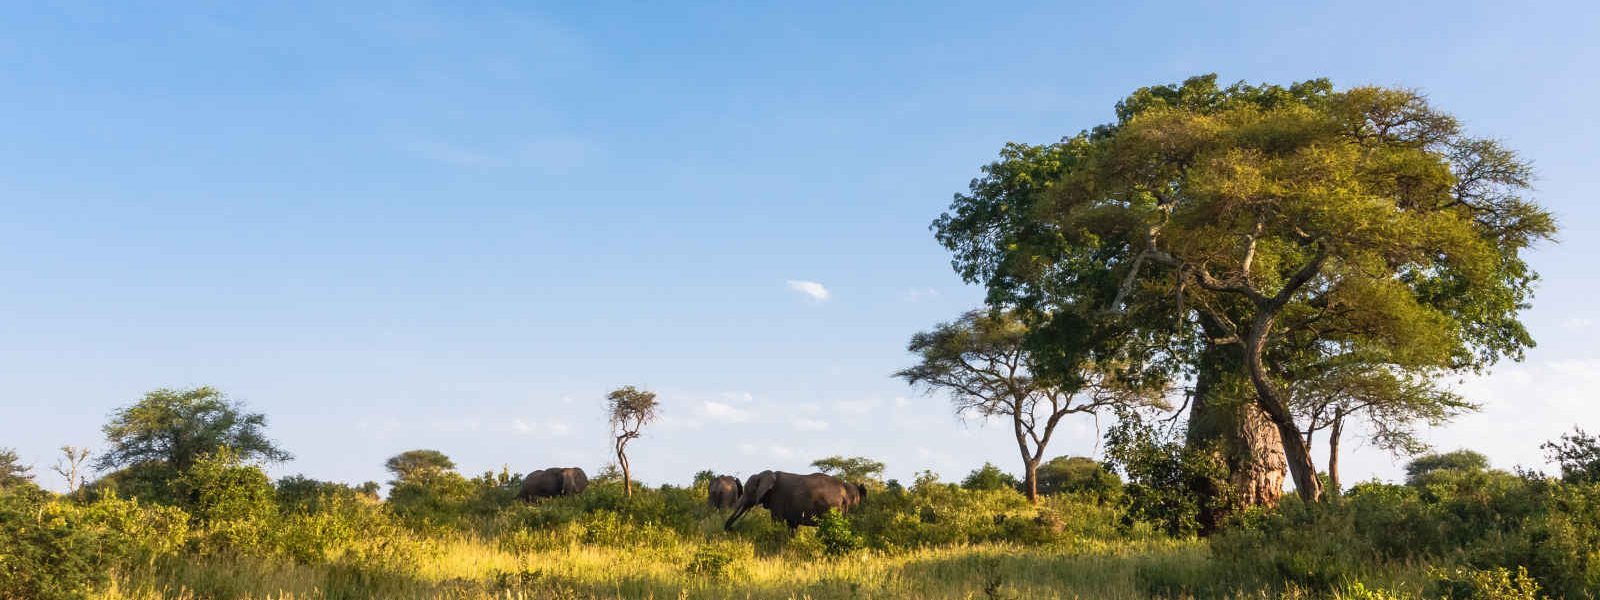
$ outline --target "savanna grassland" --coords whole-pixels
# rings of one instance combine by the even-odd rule
[[[861,506],[792,533],[758,509],[728,532],[721,531],[725,513],[708,507],[702,486],[639,486],[629,498],[616,478],[601,476],[583,494],[525,503],[515,499],[515,475],[491,472],[470,479],[448,470],[407,473],[383,500],[360,488],[294,477],[271,482],[261,470],[225,453],[200,460],[168,484],[173,496],[130,500],[106,481],[63,497],[17,482],[0,491],[0,597],[38,599],[281,598],[1593,598],[1600,579],[1600,484],[1489,470],[1470,461],[1444,460],[1422,465],[1408,484],[1360,483],[1331,503],[1309,507],[1290,497],[1278,509],[1252,509],[1232,516],[1224,532],[1196,537],[1197,498],[1180,490],[1091,473],[1046,471],[1047,494],[1032,505],[997,468],[979,470],[958,485],[925,475],[909,485],[879,482]],[[117,480],[123,490],[140,489],[129,477]]]

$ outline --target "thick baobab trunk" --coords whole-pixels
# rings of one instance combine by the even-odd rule
[[[1240,350],[1234,345],[1211,345],[1202,350],[1191,400],[1186,443],[1192,448],[1208,448],[1219,453],[1228,473],[1227,481],[1195,481],[1196,491],[1202,495],[1201,533],[1213,532],[1233,510],[1254,506],[1276,506],[1281,497],[1287,468],[1276,428],[1255,404],[1252,391],[1238,374],[1240,370]]]

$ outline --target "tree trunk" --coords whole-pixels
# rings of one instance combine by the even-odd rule
[[[624,483],[625,497],[631,497],[632,493],[631,480],[631,473],[629,463],[624,450],[625,444],[625,440],[619,440],[617,447],[617,452],[618,462],[623,474]]]
[[[1029,501],[1035,504],[1038,504],[1037,477],[1037,469],[1039,462],[1037,458],[1030,459],[1025,457],[1025,468],[1024,491]]]
[[[1255,319],[1245,340],[1244,360],[1251,382],[1255,389],[1257,403],[1278,430],[1291,476],[1295,483],[1297,492],[1304,502],[1313,503],[1321,500],[1322,487],[1305,441],[1279,390],[1269,381],[1262,355],[1267,336],[1276,315],[1263,313]]]
[[[1340,441],[1344,416],[1338,413],[1332,422],[1329,435],[1329,454],[1327,471],[1329,483],[1329,490],[1335,497],[1342,492],[1342,486],[1339,477],[1339,459]]]
[[[1287,468],[1276,428],[1255,404],[1252,391],[1238,374],[1242,370],[1239,350],[1236,346],[1212,344],[1202,349],[1198,362],[1185,443],[1192,449],[1204,448],[1218,453],[1229,474],[1226,481],[1194,481],[1195,491],[1202,496],[1201,529],[1203,535],[1214,531],[1233,510],[1253,506],[1276,506],[1281,497]]]

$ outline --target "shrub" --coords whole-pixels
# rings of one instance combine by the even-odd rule
[[[1200,482],[1226,481],[1226,466],[1215,452],[1188,446],[1170,432],[1164,432],[1135,418],[1124,418],[1106,434],[1107,454],[1110,462],[1126,473],[1129,482],[1124,488],[1125,528],[1131,528],[1138,521],[1146,521],[1175,538],[1194,536],[1201,531],[1201,515],[1204,510],[1224,507],[1230,502],[1227,492],[1204,497],[1197,492]]]
[[[817,518],[818,525],[817,536],[821,543],[825,554],[829,556],[842,556],[855,551],[864,545],[863,537],[853,531],[848,520],[836,509],[832,509]]]
[[[241,464],[231,450],[221,449],[215,453],[201,457],[172,484],[180,497],[188,500],[187,507],[205,547],[242,551],[258,551],[270,548],[270,537],[275,532],[279,514],[276,499],[276,491],[268,477],[258,466]]]
[[[980,490],[991,491],[1006,488],[1019,488],[1020,484],[1016,478],[1010,474],[1005,472],[991,463],[986,462],[983,466],[971,472],[961,483],[961,487],[968,490]]]
[[[720,542],[700,546],[691,557],[684,571],[690,575],[719,580],[726,580],[740,576],[744,573],[746,564],[753,556],[752,547],[747,544],[728,542]]]
[[[1539,600],[1539,586],[1528,574],[1525,568],[1519,566],[1514,576],[1506,568],[1496,568],[1484,570],[1465,568],[1435,571],[1435,581],[1438,597],[1447,600]]]
[[[62,505],[49,499],[47,494],[29,486],[18,485],[0,489],[0,598],[23,598],[45,600],[76,598],[84,596],[107,579],[106,571],[102,568],[95,537],[63,513]]]

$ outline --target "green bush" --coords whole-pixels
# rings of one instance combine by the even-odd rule
[[[724,541],[703,545],[694,552],[685,568],[685,572],[691,575],[716,580],[726,580],[742,576],[746,570],[745,566],[753,556],[752,547],[748,544],[729,542]]]
[[[849,521],[836,509],[832,509],[817,518],[818,525],[817,536],[823,547],[824,553],[829,556],[842,556],[860,549],[864,544],[862,537],[853,531]]]
[[[0,598],[21,598],[45,600],[82,598],[107,580],[107,572],[95,537],[73,520],[61,504],[50,499],[48,494],[30,486],[17,485],[0,488]]]
[[[279,514],[275,489],[267,475],[258,466],[241,464],[230,451],[224,449],[201,457],[172,484],[180,497],[186,499],[186,507],[193,520],[199,543],[205,548],[241,552],[270,552],[279,522]]]
[[[1436,596],[1444,600],[1540,600],[1539,592],[1540,587],[1528,574],[1525,568],[1518,566],[1514,576],[1507,568],[1479,569],[1461,568],[1435,571]]]
[[[961,487],[968,490],[978,490],[991,491],[1006,488],[1020,489],[1020,482],[1013,476],[991,463],[986,462],[982,467],[971,472],[962,482]]]

